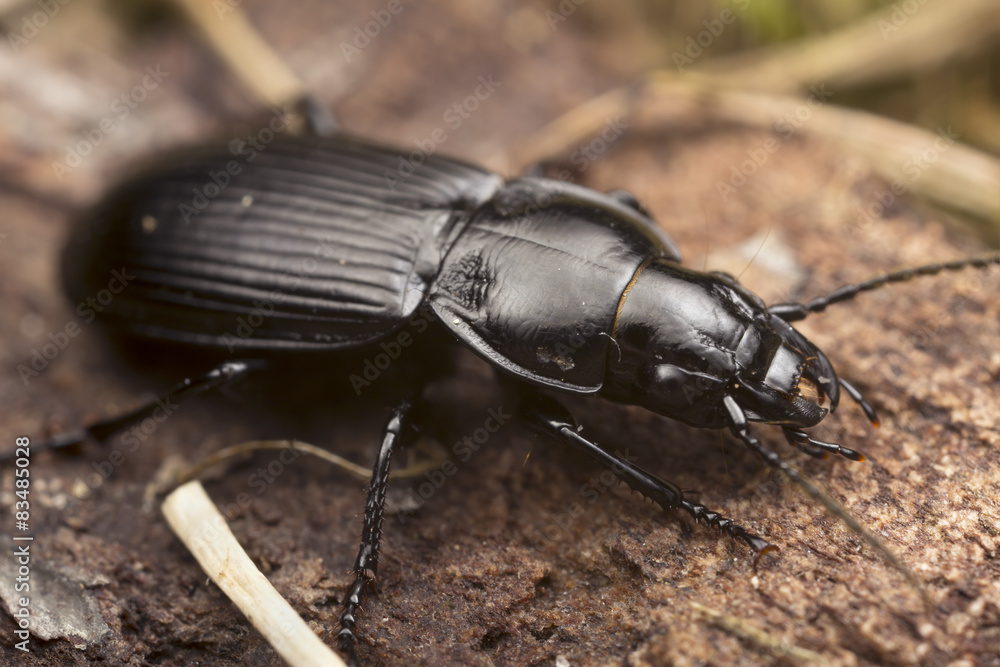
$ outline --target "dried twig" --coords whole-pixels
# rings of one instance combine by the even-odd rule
[[[162,510],[174,532],[196,558],[204,571],[237,606],[282,657],[293,667],[344,666],[343,661],[319,639],[256,567],[234,537],[224,519],[199,483],[195,481],[183,485],[170,494],[163,503]]]
[[[371,476],[371,471],[333,452],[311,444],[295,440],[258,440],[246,442],[219,450],[207,456],[181,475],[176,483],[182,484],[195,478],[211,467],[231,458],[258,450],[280,450],[289,449],[318,457],[344,470],[354,477],[367,482]],[[391,475],[393,479],[419,476],[437,468],[447,459],[447,452],[438,445],[435,455],[421,460],[411,460],[408,465],[393,471]],[[408,448],[407,453],[414,455],[416,448]]]
[[[752,52],[745,52],[706,61],[699,69],[727,86],[771,92],[801,92],[814,84],[823,83],[841,90],[869,85],[933,70],[956,58],[967,57],[994,45],[1000,33],[1000,13],[995,0],[965,0],[958,2],[896,3],[865,15],[834,32]]]
[[[794,125],[795,131],[831,140],[867,157],[877,173],[902,188],[949,208],[960,210],[1000,224],[1000,159],[959,143],[952,133],[945,148],[935,133],[859,111],[829,105],[828,98],[846,88],[928,69],[985,47],[1000,31],[1000,15],[993,0],[971,0],[965,3],[930,3],[904,18],[894,17],[895,6],[867,16],[840,31],[787,46],[722,59],[683,73],[666,70],[649,74],[633,84],[607,92],[567,112],[523,142],[524,148],[509,159],[514,171],[560,156],[598,132],[609,118],[621,115],[644,119],[657,128],[670,121],[687,125],[720,120],[768,130],[799,112],[808,118]],[[806,91],[810,85],[820,90],[804,97],[786,94],[790,91]]]
[[[236,3],[215,3],[202,0],[175,0],[185,15],[253,95],[266,107],[291,107],[297,105],[303,98],[305,90],[301,81],[254,28]]]

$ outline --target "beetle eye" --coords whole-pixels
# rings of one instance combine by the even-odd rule
[[[672,364],[661,364],[656,366],[653,370],[651,379],[654,385],[668,391],[677,389],[681,387],[690,379],[690,375],[685,371]]]

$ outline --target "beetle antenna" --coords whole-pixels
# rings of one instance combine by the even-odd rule
[[[914,572],[881,540],[866,528],[840,504],[814,484],[796,468],[782,460],[778,454],[764,446],[750,431],[749,422],[744,411],[732,396],[727,395],[722,399],[729,415],[731,432],[750,449],[760,455],[768,465],[781,471],[803,490],[808,495],[819,502],[831,513],[839,519],[873,549],[878,552],[891,567],[899,572],[918,593],[927,608],[931,606],[929,596]]]
[[[710,252],[710,247],[711,247],[709,230],[708,225],[708,218],[704,203],[702,200],[701,205],[703,217],[703,228],[705,236],[705,246],[703,262],[701,269],[702,272],[705,272],[707,268],[707,262]]]
[[[891,283],[907,282],[919,276],[935,275],[943,271],[959,271],[970,267],[987,268],[993,265],[1000,265],[1000,253],[992,255],[948,262],[936,263],[879,275],[861,283],[845,285],[824,296],[817,297],[805,303],[786,303],[774,305],[768,308],[768,312],[788,322],[800,321],[813,313],[823,312],[829,305],[853,299],[860,293],[874,290]]]

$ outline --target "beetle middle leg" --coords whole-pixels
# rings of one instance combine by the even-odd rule
[[[598,463],[609,466],[624,479],[629,486],[665,509],[683,509],[697,521],[702,521],[747,544],[755,552],[755,562],[764,554],[777,548],[762,538],[750,532],[730,519],[700,504],[686,499],[682,491],[676,484],[659,478],[633,465],[620,456],[606,451],[596,443],[580,435],[576,421],[567,408],[551,397],[537,394],[529,393],[530,400],[522,400],[520,408],[521,415],[534,428],[565,444],[582,451]]]
[[[744,410],[733,397],[727,395],[722,399],[730,419],[730,431],[750,449],[760,455],[766,464],[781,471],[811,497],[821,503],[829,511],[842,521],[871,547],[880,553],[891,566],[903,575],[912,586],[919,592],[926,603],[928,599],[925,592],[913,571],[877,537],[866,528],[843,507],[814,484],[797,469],[782,460],[778,454],[764,445],[761,441],[750,432],[750,423]],[[795,430],[786,430],[786,436],[794,444],[797,437]],[[818,443],[810,439],[806,436],[808,443]]]
[[[356,653],[356,638],[354,632],[357,614],[361,607],[361,600],[370,583],[375,579],[377,572],[385,499],[392,454],[405,438],[404,430],[410,422],[413,410],[413,399],[408,397],[395,408],[383,430],[382,444],[373,468],[365,511],[361,542],[354,568],[355,580],[345,598],[340,620],[341,631],[337,634],[341,650],[348,658],[350,664],[355,665],[359,662]]]

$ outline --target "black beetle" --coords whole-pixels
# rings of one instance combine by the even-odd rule
[[[921,274],[1000,263],[1000,256],[945,263],[884,275],[803,304],[767,305],[727,274],[684,268],[678,249],[634,198],[626,192],[603,194],[566,182],[531,176],[510,181],[463,162],[430,155],[415,170],[399,170],[403,153],[343,134],[203,148],[161,159],[157,168],[119,187],[75,228],[64,259],[64,284],[74,303],[85,303],[117,277],[123,288],[106,304],[91,304],[81,316],[99,319],[114,331],[138,338],[220,350],[231,358],[198,378],[183,381],[160,399],[178,400],[293,356],[364,350],[400,329],[422,306],[432,312],[440,328],[495,366],[522,394],[519,412],[533,427],[619,471],[628,484],[666,509],[680,509],[746,543],[758,557],[774,547],[729,519],[685,497],[679,487],[643,471],[584,437],[570,413],[549,394],[595,394],[704,428],[729,428],[736,437],[819,499],[902,568],[866,530],[750,433],[750,421],[778,425],[791,444],[816,457],[831,451],[861,461],[859,452],[809,437],[805,431],[837,407],[842,388],[875,421],[874,411],[851,385],[839,378],[825,355],[788,323],[862,292]],[[354,659],[355,619],[363,594],[376,572],[390,458],[412,416],[418,385],[389,418],[372,477],[354,583],[346,597],[339,636],[341,649]],[[50,439],[49,447],[67,446],[90,436],[100,439],[152,413],[152,402],[128,414]]]

